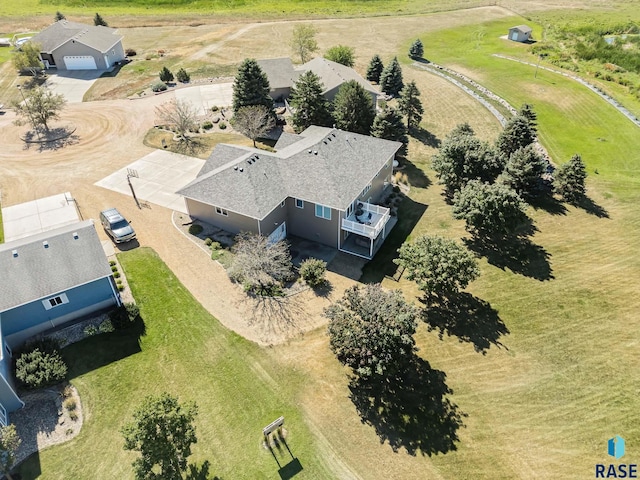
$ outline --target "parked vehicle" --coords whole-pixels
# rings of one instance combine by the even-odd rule
[[[100,214],[100,221],[107,234],[112,238],[115,243],[122,243],[130,241],[136,238],[136,235],[134,230],[129,223],[119,212],[116,208],[113,208],[102,211]]]

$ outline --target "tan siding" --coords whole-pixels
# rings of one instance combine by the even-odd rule
[[[336,248],[338,247],[337,241],[338,237],[338,227],[341,215],[338,210],[332,209],[331,220],[320,218],[315,216],[315,204],[310,202],[305,202],[303,210],[295,206],[295,199],[289,197],[287,200],[288,218],[287,229],[290,234],[314,241]]]
[[[63,59],[64,56],[82,56],[89,55],[94,57],[98,69],[103,69],[107,68],[105,63],[104,56],[101,52],[81,43],[72,40],[57,48],[53,53],[53,57],[55,61],[56,65],[59,70],[63,70],[66,68]],[[119,42],[105,54],[109,57],[110,64],[113,65],[117,61],[124,59],[124,50],[121,42]]]
[[[260,223],[260,227],[262,235],[268,236],[280,225],[287,220],[287,206],[286,201],[284,208],[279,205],[263,219]],[[287,223],[287,231],[289,226]]]
[[[226,216],[216,214],[215,207],[191,199],[185,198],[188,212],[193,217],[232,233],[237,233],[245,231],[258,233],[258,220],[231,212]]]

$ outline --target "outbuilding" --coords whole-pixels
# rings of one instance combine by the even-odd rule
[[[530,26],[524,25],[515,26],[510,28],[508,38],[513,41],[522,42],[528,42],[531,38],[532,30]]]

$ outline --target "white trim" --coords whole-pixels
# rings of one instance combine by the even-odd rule
[[[316,203],[315,206],[315,216],[318,218],[322,218],[327,220],[331,220],[331,213],[332,209],[331,207]],[[318,214],[318,208],[319,206],[321,210],[322,209],[321,213],[323,214],[319,215]],[[327,209],[329,213],[328,218],[326,215],[325,216]]]
[[[296,208],[303,209],[304,209],[304,200],[297,198],[295,198],[295,204]],[[300,202],[300,205],[297,204]]]
[[[50,310],[61,305],[68,304],[69,302],[68,298],[65,292],[60,294],[53,296],[41,301],[41,302],[46,310]]]
[[[221,207],[216,206],[215,209],[215,213],[222,216],[228,216],[228,210],[225,209]]]

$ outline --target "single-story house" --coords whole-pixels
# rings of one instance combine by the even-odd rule
[[[221,144],[216,147],[195,180],[177,192],[184,197],[189,215],[232,233],[247,231],[267,236],[272,241],[280,240],[290,234],[320,243],[370,260],[386,238],[394,222],[389,209],[374,203],[380,199],[391,180],[393,159],[401,143],[325,127],[312,126],[299,134],[283,133],[272,152],[246,147]]]
[[[509,31],[508,38],[513,41],[522,42],[528,42],[531,38],[532,30],[530,26],[524,25],[520,25],[518,26],[510,27]]]
[[[87,25],[65,20],[60,20],[51,25],[32,38],[31,41],[41,45],[41,58],[46,69],[55,68],[59,70],[97,70],[108,69],[125,58],[125,54],[122,44],[123,36],[118,34],[116,30],[108,27]]]
[[[24,405],[17,395],[12,375],[12,350],[20,346],[29,338],[44,331],[66,325],[90,314],[121,304],[111,270],[92,220],[86,220],[0,245],[0,270],[3,274],[0,291],[0,423],[6,423],[6,414]]]
[[[329,101],[333,101],[340,87],[349,80],[356,80],[371,96],[374,107],[377,103],[377,99],[380,94],[370,83],[357,73],[354,69],[321,57],[317,57],[302,65],[294,67],[289,58],[262,59],[257,62],[268,77],[270,88],[270,96],[275,100],[282,98],[288,98],[291,88],[303,72],[312,71],[319,77],[324,87],[323,96]]]

